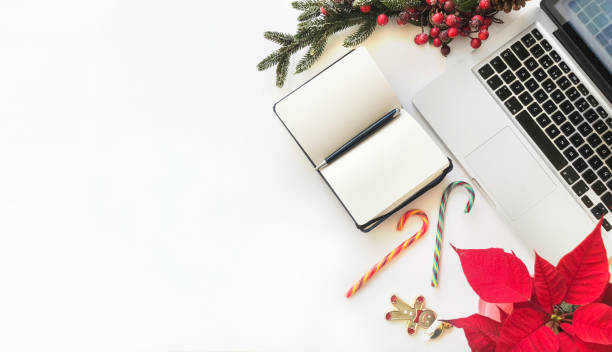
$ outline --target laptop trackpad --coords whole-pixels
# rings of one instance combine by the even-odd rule
[[[509,127],[506,127],[490,139],[469,154],[466,158],[468,164],[473,170],[478,181],[503,209],[510,219],[516,220],[524,213],[553,191],[557,187]]]

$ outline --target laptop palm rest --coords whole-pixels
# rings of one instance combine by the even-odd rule
[[[474,150],[466,158],[466,162],[472,170],[478,181],[497,202],[510,219],[515,220],[545,197],[554,191],[556,185],[546,173],[509,127],[506,127]]]

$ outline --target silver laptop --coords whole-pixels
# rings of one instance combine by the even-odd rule
[[[604,217],[604,240],[610,250],[612,224],[612,0],[542,0],[540,8],[523,9],[507,27],[487,41],[459,66],[449,70],[418,93],[414,99],[414,104],[484,195],[528,245],[550,260],[555,261],[581,241],[594,227],[598,219]]]

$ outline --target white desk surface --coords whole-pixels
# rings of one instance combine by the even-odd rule
[[[425,209],[432,220],[432,229],[418,244],[406,251],[349,301],[343,293],[371,266],[419,227],[414,219],[402,234],[393,230],[400,213],[369,234],[361,234],[272,112],[273,103],[344,53],[338,36],[318,64],[306,73],[289,77],[285,89],[275,88],[273,71],[257,72],[254,65],[277,46],[261,37],[265,30],[295,31],[297,14],[287,1],[163,1],[159,0],[57,1],[2,1],[0,13],[0,351],[392,351],[405,350],[460,351],[468,349],[462,332],[457,330],[429,345],[406,334],[404,324],[384,320],[393,292],[408,301],[422,293],[441,318],[466,316],[477,311],[477,298],[467,284],[449,242],[464,248],[501,247],[514,250],[531,268],[532,254],[508,229],[479,194],[471,215],[461,213],[466,197],[460,190],[450,198],[439,290],[429,287],[433,254],[435,221],[441,192],[448,182],[464,178],[460,166],[440,185],[408,207]],[[415,112],[410,100],[421,87],[472,50],[464,39],[452,44],[453,53],[445,60],[434,47],[413,45],[417,27],[399,27],[393,23],[377,31],[366,43],[408,111]],[[492,37],[504,26],[492,26]]]

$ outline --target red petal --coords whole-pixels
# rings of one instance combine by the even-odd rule
[[[611,352],[612,350],[612,346],[608,345],[604,345],[584,342],[577,338],[573,340],[575,344],[578,345],[581,352]]]
[[[585,342],[610,345],[612,344],[612,307],[609,306],[602,303],[592,303],[579,308],[574,312],[573,317],[572,329],[576,336]]]
[[[501,323],[504,323],[506,319],[507,319],[509,315],[503,309],[499,308],[500,320]]]
[[[538,301],[545,310],[550,313],[552,312],[552,306],[561,303],[567,291],[567,286],[562,276],[560,275],[555,267],[536,253],[534,280],[535,293]]]
[[[544,325],[549,319],[548,314],[527,308],[515,310],[503,324],[498,342],[497,351],[533,351],[544,352],[549,351],[556,352],[559,348],[559,342],[553,331],[548,327]]]
[[[531,279],[527,269],[523,262],[517,257],[498,248],[465,250],[459,249],[453,247],[459,256],[464,273],[470,285],[477,294],[485,301],[492,303],[511,303],[525,301],[529,300],[532,288]]]
[[[464,329],[465,336],[472,351],[495,351],[496,342],[499,336],[501,324],[489,318],[479,314],[474,314],[468,317],[446,321],[449,323],[458,328]]]
[[[564,277],[567,284],[567,293],[563,300],[569,303],[577,305],[581,305],[595,301],[601,295],[607,284],[609,275],[606,255],[606,251],[601,234],[601,227],[602,221],[600,220],[594,231],[573,250],[562,258],[558,265],[559,273]]]
[[[559,352],[579,352],[581,351],[579,347],[574,342],[573,338],[569,335],[563,332],[562,332],[557,335],[557,337],[559,341]]]

